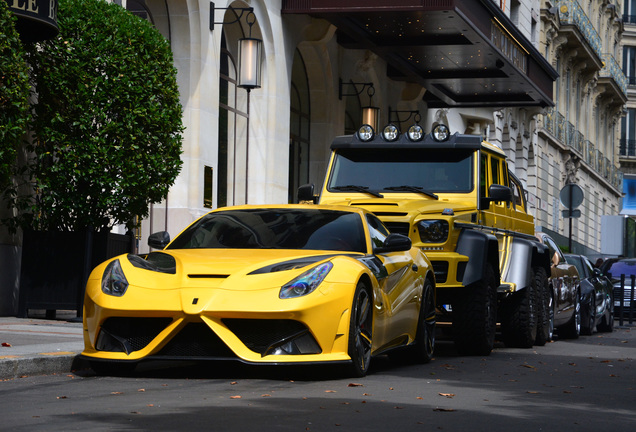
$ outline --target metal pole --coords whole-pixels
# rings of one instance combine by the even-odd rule
[[[247,88],[247,114],[246,137],[246,162],[245,185],[245,204],[248,204],[248,184],[249,162],[249,135],[250,113],[250,90],[251,89]]]
[[[568,207],[569,213],[569,241],[568,245],[569,253],[573,253],[572,248],[572,215],[573,209],[572,205],[573,199],[573,188],[571,185],[569,188],[569,198],[570,203]]]

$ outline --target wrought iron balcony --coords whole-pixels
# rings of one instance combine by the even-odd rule
[[[629,158],[636,157],[636,140],[630,140],[624,138],[620,140],[619,153],[620,157],[625,157]]]
[[[602,44],[601,39],[593,25],[580,5],[578,1],[574,0],[557,0],[556,4],[559,9],[559,16],[561,24],[575,25],[579,30],[595,53],[597,54],[599,58],[602,58]]]
[[[614,80],[625,96],[627,95],[627,79],[624,73],[616,60],[613,55],[605,52],[602,56],[604,66],[600,73],[600,77],[605,78],[611,78]]]

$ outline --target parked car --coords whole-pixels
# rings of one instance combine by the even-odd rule
[[[620,313],[621,274],[625,276],[623,299],[623,316],[629,316],[630,307],[634,308],[632,317],[636,318],[636,303],[631,305],[631,279],[632,275],[636,275],[636,258],[628,258],[618,259],[614,258],[606,261],[602,265],[601,270],[611,281],[614,287],[614,312],[617,317]]]
[[[88,278],[84,307],[85,348],[82,355],[98,373],[118,373],[131,371],[141,360],[234,360],[256,364],[347,363],[353,376],[366,375],[372,357],[397,348],[405,348],[414,360],[425,363],[431,360],[435,341],[435,290],[433,269],[428,258],[403,235],[390,233],[375,215],[360,208],[306,205],[228,207],[211,211],[193,223],[171,241],[167,231],[150,235],[149,246],[160,250],[141,255],[120,255],[96,267]]]
[[[548,303],[551,316],[552,327],[558,334],[562,338],[578,338],[580,334],[581,324],[581,309],[579,279],[579,275],[575,266],[567,262],[562,252],[553,239],[547,233],[539,232],[535,235],[540,241],[548,247],[549,252],[551,259],[551,272],[548,277],[549,291],[551,297]]]
[[[591,335],[595,329],[601,332],[613,332],[614,316],[613,289],[611,281],[603,274],[599,268],[595,268],[589,259],[583,255],[569,254],[565,254],[566,261],[576,266],[580,278],[581,304],[581,334],[587,335]]]

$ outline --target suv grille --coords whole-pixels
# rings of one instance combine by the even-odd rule
[[[395,233],[402,234],[409,237],[410,227],[409,223],[399,222],[387,222],[383,221],[384,225],[388,228],[391,233]]]

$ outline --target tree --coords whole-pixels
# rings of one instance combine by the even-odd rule
[[[0,1],[0,191],[4,190],[9,184],[11,172],[16,163],[16,153],[21,143],[29,117],[29,104],[28,100],[30,92],[28,77],[28,68],[23,56],[23,51],[19,36],[15,28],[15,18],[8,8],[6,2]]]
[[[27,165],[27,180],[32,186],[31,194],[20,194],[16,188],[10,193],[13,204],[23,211],[13,220],[13,225],[38,230],[78,230],[89,228],[99,230],[121,223],[131,224],[135,216],[146,217],[150,203],[159,202],[166,196],[181,168],[182,114],[172,54],[169,44],[151,24],[131,14],[119,6],[102,0],[60,0],[58,12],[59,35],[53,39],[28,47],[26,54],[37,99],[33,106],[34,118],[31,128],[35,138],[29,149],[33,156]]]

